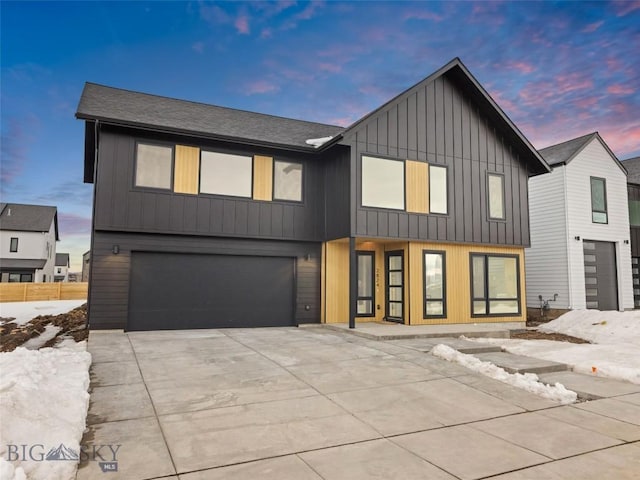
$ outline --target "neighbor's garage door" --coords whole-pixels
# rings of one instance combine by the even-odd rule
[[[586,306],[588,309],[609,310],[618,310],[618,295],[615,244],[611,242],[606,242],[587,240],[583,240],[585,278]]]
[[[294,262],[292,258],[270,257],[178,254],[133,252],[131,262],[131,275],[128,330],[284,326],[293,325],[294,293]]]

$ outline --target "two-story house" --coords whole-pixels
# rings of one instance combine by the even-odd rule
[[[621,310],[633,308],[629,215],[627,203],[627,177],[625,169],[597,132],[542,149],[540,153],[552,168],[551,173],[530,179],[530,195],[531,247],[526,250],[527,305],[531,308],[540,308],[540,295],[545,300],[558,296],[549,306],[559,310],[578,309]]]
[[[0,282],[54,282],[54,267],[56,255],[56,243],[59,239],[57,215],[57,207],[6,203],[0,203]]]
[[[627,189],[629,208],[630,237],[632,272],[632,280],[634,300],[634,308],[640,308],[640,157],[634,157],[621,162],[627,171]]]
[[[85,122],[85,181],[95,184],[89,300],[90,328],[121,328],[132,330],[297,325],[301,323],[387,321],[414,324],[526,321],[524,249],[529,243],[528,177],[549,172],[547,164],[458,58],[346,128],[231,109],[134,92],[87,83],[76,116]]]
[[[54,282],[69,282],[69,271],[70,261],[68,253],[57,253],[55,258],[54,275]]]

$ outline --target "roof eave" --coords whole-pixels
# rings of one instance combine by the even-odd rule
[[[272,142],[260,141],[260,140],[214,134],[203,132],[165,127],[156,125],[133,122],[128,122],[110,118],[88,115],[77,112],[75,118],[87,121],[97,121],[103,124],[120,127],[131,128],[169,134],[188,136],[235,143],[240,143],[246,145],[258,146],[272,148],[308,153],[314,153],[319,151],[318,148]]]

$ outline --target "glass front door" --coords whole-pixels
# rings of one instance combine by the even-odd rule
[[[392,251],[386,253],[385,258],[386,262],[386,294],[386,320],[400,323],[404,323],[404,258],[403,251]]]

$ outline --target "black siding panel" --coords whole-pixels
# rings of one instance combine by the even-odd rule
[[[427,84],[421,84],[397,99],[395,103],[346,136],[343,143],[351,147],[356,176],[354,196],[356,203],[351,231],[353,235],[376,237],[506,245],[527,245],[529,241],[527,193],[528,172],[502,134],[483,114],[475,101],[445,75]],[[443,216],[408,213],[360,206],[361,192],[361,158],[364,153],[402,159],[423,160],[448,167],[449,213]],[[489,221],[487,207],[487,172],[504,173],[506,219],[502,221]]]

